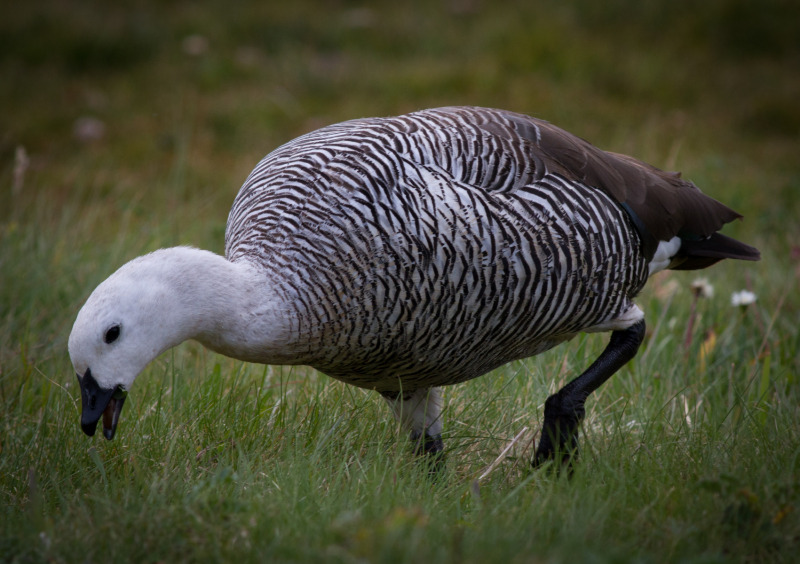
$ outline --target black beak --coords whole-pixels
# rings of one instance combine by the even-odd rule
[[[82,430],[89,436],[93,436],[96,431],[97,425],[101,417],[103,418],[103,435],[108,440],[113,439],[127,393],[119,386],[109,389],[101,388],[91,373],[89,368],[83,376],[77,375],[81,391],[82,408],[81,423]]]

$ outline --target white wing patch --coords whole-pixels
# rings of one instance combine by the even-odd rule
[[[644,318],[644,313],[636,304],[631,304],[629,308],[621,315],[615,318],[600,324],[580,330],[587,333],[624,330],[630,327]]]
[[[657,272],[664,270],[668,267],[672,259],[681,247],[681,242],[680,237],[676,236],[668,241],[660,241],[653,257],[648,266],[649,270],[649,276],[651,276]]]

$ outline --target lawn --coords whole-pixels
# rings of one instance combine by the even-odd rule
[[[800,546],[800,79],[799,6],[789,0],[558,2],[329,2],[66,2],[44,0],[0,8],[0,447],[0,560],[12,562],[292,562],[793,562]],[[683,175],[746,216],[724,231],[762,249],[760,263],[724,263],[702,273],[664,272],[638,298],[648,321],[648,334],[639,355],[591,397],[581,434],[582,456],[572,479],[528,467],[546,398],[597,357],[608,335],[582,336],[539,357],[511,363],[482,378],[445,390],[446,470],[433,482],[410,453],[410,445],[377,395],[339,383],[309,368],[249,365],[186,343],[163,355],[137,379],[113,441],[85,437],[79,427],[80,397],[65,345],[76,313],[93,288],[124,262],[154,249],[186,243],[221,253],[228,210],[246,175],[264,154],[299,134],[339,120],[455,104],[501,107],[547,119],[609,150],[627,153]],[[731,295],[746,288],[758,297],[750,306],[732,306]],[[714,288],[711,296],[697,297],[691,285],[701,275]]]

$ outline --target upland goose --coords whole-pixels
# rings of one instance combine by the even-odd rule
[[[83,431],[93,436],[101,416],[105,438],[113,438],[127,392],[145,366],[164,351],[190,338],[224,355],[255,363],[309,365],[338,380],[380,393],[411,434],[416,452],[437,455],[442,452],[441,387],[481,376],[510,361],[536,355],[583,332],[612,331],[609,344],[592,366],[545,401],[543,429],[533,464],[553,459],[565,464],[575,452],[586,398],[635,355],[645,334],[644,313],[632,302],[652,274],[664,269],[702,269],[724,258],[759,260],[758,250],[717,232],[724,224],[741,216],[679,177],[629,157],[604,151],[544,121],[508,111],[469,107],[448,107],[385,118],[358,119],[325,127],[288,142],[264,158],[250,174],[232,205],[226,229],[225,257],[189,247],[161,249],[125,264],[96,288],[78,314],[69,341],[69,352],[80,383]]]

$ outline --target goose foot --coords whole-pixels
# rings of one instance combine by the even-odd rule
[[[416,430],[411,432],[410,437],[413,447],[414,453],[422,458],[422,462],[428,466],[429,475],[434,478],[445,468],[445,459],[443,442],[440,434],[430,435],[425,432],[422,433]]]
[[[538,467],[551,460],[556,463],[556,472],[564,468],[572,475],[574,463],[578,455],[578,428],[585,415],[585,400],[624,365],[634,357],[645,335],[645,320],[639,320],[627,328],[613,331],[609,343],[594,363],[584,372],[546,400],[543,426],[539,445],[532,461],[533,467]]]
[[[571,475],[578,457],[579,449],[578,431],[579,425],[585,414],[585,409],[582,403],[578,405],[565,400],[558,393],[551,396],[546,400],[544,421],[539,443],[532,462],[534,469],[552,460],[556,463],[556,472],[565,469]]]

